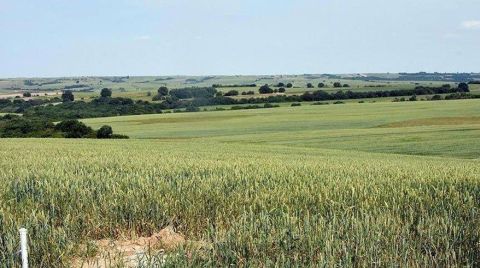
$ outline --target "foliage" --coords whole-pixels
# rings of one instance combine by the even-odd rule
[[[266,84],[262,86],[259,89],[259,93],[262,94],[269,94],[273,93],[273,89],[270,88],[268,84]]]
[[[108,88],[103,88],[101,91],[100,96],[103,98],[108,98],[112,96],[112,90]]]
[[[98,129],[96,133],[96,137],[99,139],[107,139],[112,137],[113,133],[112,127],[107,125],[105,125]]]
[[[61,97],[63,102],[73,102],[75,98],[74,99],[74,95],[72,91],[70,90],[67,90],[63,91],[63,92]]]
[[[174,89],[170,90],[170,95],[173,97],[180,99],[201,98],[210,98],[214,97],[217,92],[216,88],[211,87],[203,88],[197,88],[193,87],[191,88],[182,88]]]

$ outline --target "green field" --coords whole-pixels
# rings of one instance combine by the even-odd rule
[[[304,104],[300,107],[283,107],[270,109],[168,114],[101,118],[82,120],[97,129],[105,124],[111,125],[116,131],[130,136],[134,138],[185,139],[202,141],[206,139],[224,143],[230,143],[272,145],[282,145],[292,147],[340,149],[350,151],[361,151],[404,154],[448,156],[463,158],[480,158],[480,105],[478,100],[461,100],[459,101],[417,102],[393,103],[388,102],[378,103],[356,103],[321,105]]]
[[[4,139],[0,142],[0,263],[8,267],[18,265],[14,256],[18,248],[18,228],[24,225],[29,231],[32,267],[69,267],[73,258],[93,256],[95,250],[84,246],[92,241],[104,238],[117,239],[122,237],[147,236],[171,224],[189,240],[202,242],[209,246],[201,248],[182,247],[171,253],[166,265],[183,266],[300,267],[304,266],[325,267],[418,266],[423,267],[480,266],[480,100],[460,100],[455,101],[434,101],[331,104],[249,110],[166,114],[87,119],[82,121],[95,128],[108,124],[118,133],[129,135],[131,140]]]

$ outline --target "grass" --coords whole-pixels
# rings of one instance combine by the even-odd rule
[[[116,132],[130,135],[133,139],[125,140],[3,139],[0,148],[0,264],[9,267],[18,265],[13,255],[18,249],[18,228],[22,226],[29,229],[31,264],[35,267],[68,267],[72,258],[89,254],[82,245],[96,239],[149,235],[172,223],[190,240],[203,241],[211,245],[210,249],[181,248],[168,266],[238,266],[245,267],[338,266],[355,267],[378,266],[480,266],[480,167],[478,158],[480,126],[476,120],[480,108],[478,100],[454,101],[387,103],[349,103],[342,105],[283,107],[271,109],[150,115],[89,119],[84,121],[95,127],[110,123]]]

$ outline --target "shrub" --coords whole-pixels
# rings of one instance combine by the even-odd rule
[[[319,83],[318,86],[318,88],[322,88],[326,86],[325,85],[324,83]]]
[[[282,87],[278,89],[278,92],[281,93],[285,93],[286,91],[287,90],[283,87]]]
[[[99,139],[109,139],[113,135],[113,131],[111,126],[105,125],[98,130],[97,129],[96,137]]]
[[[301,106],[301,103],[293,103],[292,102],[291,107],[294,107]]]
[[[226,96],[238,96],[239,94],[240,93],[236,90],[231,90],[227,92],[223,95]]]
[[[293,84],[291,83],[287,83],[286,87],[288,88],[292,88],[293,86]]]
[[[268,94],[273,93],[273,90],[267,85],[269,84],[266,84],[262,86],[259,89],[259,93],[262,94]]]
[[[168,88],[166,86],[163,86],[159,87],[157,91],[158,93],[158,95],[163,96],[167,96],[169,92]]]
[[[311,83],[307,83],[307,88],[314,88],[313,84]]]
[[[74,96],[72,91],[70,90],[67,90],[63,91],[61,98],[62,98],[62,102],[73,102],[74,100]]]
[[[112,90],[107,88],[103,88],[100,93],[101,97],[106,98],[108,98],[112,96]]]
[[[471,91],[469,89],[469,85],[466,83],[460,83],[458,86],[459,91],[462,92],[467,92]]]
[[[91,128],[87,126],[83,123],[77,120],[65,120],[55,125],[55,129],[60,131],[63,132],[64,137],[69,138],[82,138],[90,136],[95,132]]]

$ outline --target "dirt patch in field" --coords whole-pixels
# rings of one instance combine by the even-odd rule
[[[95,241],[96,250],[97,254],[93,257],[85,259],[75,259],[72,263],[72,267],[77,268],[99,268],[116,266],[120,264],[123,267],[137,267],[150,255],[155,255],[157,262],[160,255],[160,261],[169,256],[169,252],[173,251],[178,248],[189,245],[193,245],[196,247],[208,246],[204,243],[191,241],[187,241],[183,235],[176,232],[173,227],[168,227],[148,237],[141,237],[131,240],[109,240],[107,239]]]
[[[470,117],[441,117],[431,118],[419,119],[409,120],[391,123],[378,126],[378,127],[383,128],[394,128],[407,127],[424,126],[447,125],[455,125],[476,124],[480,124],[480,117],[476,116]]]

